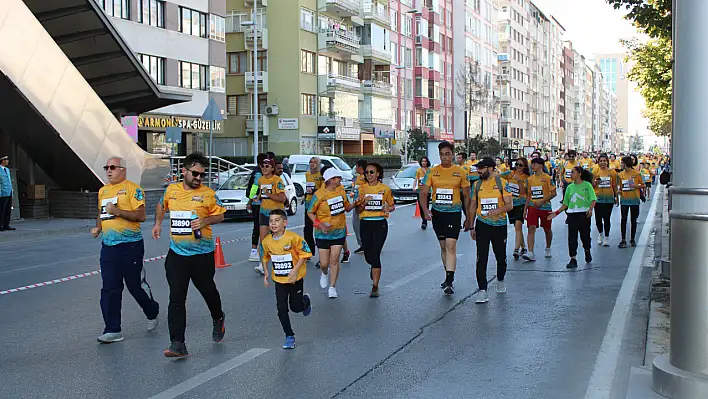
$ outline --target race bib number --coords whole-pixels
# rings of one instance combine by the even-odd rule
[[[262,185],[261,188],[261,198],[264,199],[269,199],[268,194],[272,194],[273,191],[272,184],[267,184],[269,185]]]
[[[566,170],[565,171],[565,178],[567,179],[571,179],[572,177],[572,169],[568,169]]]
[[[607,176],[603,177],[600,177],[600,180],[598,186],[600,188],[610,188],[611,186],[611,177]]]
[[[630,187],[630,184],[631,180],[629,179],[625,180],[622,180],[622,191],[631,191],[634,189]]]
[[[293,270],[293,265],[292,254],[288,253],[283,255],[271,255],[271,259],[273,264],[273,274],[277,276],[286,276]]]
[[[308,195],[312,195],[314,193],[315,189],[315,183],[313,182],[306,182],[306,192]]]
[[[532,199],[542,199],[544,198],[543,187],[544,186],[531,186],[531,195]]]
[[[191,225],[192,215],[192,211],[170,211],[170,224],[171,228],[170,230],[172,235],[181,236],[189,235],[194,234]]]
[[[101,208],[100,219],[103,220],[110,220],[115,219],[116,216],[111,214],[107,213],[106,206],[109,203],[113,203],[111,204],[117,205],[118,201],[118,197],[114,197],[110,198],[104,199],[101,202]]]
[[[423,184],[424,178],[420,178],[419,181],[419,185],[421,186],[425,185]]]
[[[365,206],[365,210],[368,211],[382,211],[383,207],[383,195],[381,194],[373,194],[368,196],[372,197],[371,198]]]
[[[477,167],[475,166],[470,166],[470,173],[477,173]]]
[[[481,210],[481,215],[483,216],[487,216],[490,211],[498,209],[498,198],[482,198],[480,202]]]
[[[446,189],[440,188],[436,189],[435,196],[435,203],[441,205],[453,205],[453,189]]]
[[[336,216],[340,214],[344,213],[345,209],[344,204],[344,200],[342,196],[336,196],[338,197],[331,198],[327,200],[330,210],[330,215],[332,216]]]
[[[519,197],[520,195],[520,188],[518,184],[514,183],[508,183],[508,191],[515,197]]]
[[[645,183],[651,181],[651,176],[648,174],[644,174],[643,176],[642,174],[643,180]]]

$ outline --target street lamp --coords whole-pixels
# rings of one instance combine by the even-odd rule
[[[253,84],[254,88],[253,103],[254,131],[253,140],[254,140],[253,147],[253,152],[254,164],[257,164],[258,146],[258,131],[259,127],[258,100],[258,70],[257,57],[258,47],[257,38],[258,34],[257,27],[257,5],[258,1],[256,0],[253,6],[253,20],[249,21],[242,21],[241,26],[253,26]]]

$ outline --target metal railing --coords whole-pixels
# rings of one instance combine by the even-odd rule
[[[237,164],[216,156],[207,157],[210,163],[212,172],[210,173],[213,175],[208,178],[209,186],[216,189],[224,183],[233,175],[239,172],[249,171],[251,170],[242,165]],[[170,158],[170,174],[167,179],[172,183],[184,181],[182,173],[183,161],[186,156],[174,156]],[[209,171],[209,165],[205,165],[205,170]],[[206,180],[202,182],[206,185]]]

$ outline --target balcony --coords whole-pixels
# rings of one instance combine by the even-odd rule
[[[318,38],[318,44],[320,52],[327,55],[338,57],[355,62],[363,63],[363,59],[361,52],[360,37],[354,32],[335,29],[327,29],[320,32]]]
[[[249,114],[246,118],[246,132],[249,134],[253,134],[255,127],[256,119],[258,123],[258,133],[267,136],[269,135],[269,121],[268,117],[262,114],[255,115]]]
[[[253,49],[254,41],[254,36],[256,36],[258,47],[258,49],[268,49],[268,29],[259,27],[255,33],[253,27],[247,27],[248,29],[244,30],[244,44],[246,49]]]
[[[327,75],[322,75],[318,77],[319,81],[318,83],[319,87],[320,95],[333,96],[335,91],[358,92],[361,88],[361,83],[358,78],[346,76],[331,73]]]
[[[393,125],[393,118],[378,118],[366,117],[360,119],[360,124],[362,129],[373,129],[374,127],[391,129]]]
[[[386,7],[374,1],[365,1],[363,3],[363,17],[365,21],[374,22],[388,29],[391,21],[390,16]]]
[[[433,69],[429,69],[428,74],[428,79],[432,80],[433,81],[440,81],[440,72]]]
[[[502,93],[500,97],[501,104],[502,103],[510,103],[511,101],[511,96],[507,93]]]
[[[426,109],[430,108],[430,103],[429,98],[425,97],[420,97],[416,96],[414,102],[414,106],[417,108],[422,108]]]
[[[254,84],[258,84],[258,88],[259,92],[268,92],[268,72],[262,71],[258,71],[254,77],[254,72],[245,72],[245,90],[250,91],[254,89]]]
[[[268,4],[268,0],[257,0],[258,4],[258,6],[266,7]],[[251,7],[253,6],[254,0],[245,0],[245,5]]]
[[[440,111],[441,105],[441,103],[439,99],[429,98],[429,105],[431,109],[438,111]]]
[[[344,18],[359,17],[360,15],[361,5],[359,0],[318,0],[317,4],[320,11],[336,15]]]
[[[361,89],[363,94],[370,94],[382,96],[391,97],[392,95],[392,87],[390,83],[384,81],[376,80],[365,80],[361,82]]]
[[[429,39],[428,44],[428,50],[432,52],[439,53],[441,53],[442,49],[441,44]]]
[[[414,73],[416,77],[421,77],[425,76],[426,78],[429,74],[429,70],[427,67],[421,66],[415,66],[414,69]]]
[[[428,48],[430,39],[425,35],[419,34],[415,36],[415,44],[425,48]]]
[[[363,45],[362,48],[363,56],[366,58],[370,58],[373,64],[378,65],[390,65],[392,61],[392,56],[390,51],[384,51],[377,49],[371,45]]]

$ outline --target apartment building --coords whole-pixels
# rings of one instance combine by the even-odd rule
[[[592,76],[592,145],[591,149],[594,150],[602,149],[603,142],[603,138],[600,133],[601,129],[600,110],[600,99],[603,82],[603,75],[599,68],[595,62],[589,62],[588,68],[591,70]]]
[[[616,137],[618,151],[629,151],[629,137],[628,133],[629,127],[629,81],[626,74],[631,70],[631,66],[625,62],[626,54],[622,53],[615,53],[613,54],[595,54],[595,60],[604,77],[604,81],[603,85],[607,87],[610,92],[614,93],[617,99],[617,120],[616,131],[612,134],[618,136]]]
[[[579,148],[579,138],[575,136],[574,123],[575,116],[573,112],[575,97],[575,70],[572,43],[568,41],[564,41],[561,65],[562,82],[560,96],[559,110],[561,135],[561,149],[567,150]]]
[[[124,119],[124,123],[137,123],[137,143],[150,153],[172,154],[206,150],[206,141],[210,128],[218,136],[225,130],[221,121],[211,122],[200,119],[211,98],[223,111],[226,106],[226,85],[225,0],[94,0],[110,18],[111,22],[131,48],[162,92],[183,95],[191,95],[191,101],[176,104]],[[175,126],[182,128],[181,144],[176,147],[167,141],[165,135],[166,127]]]

